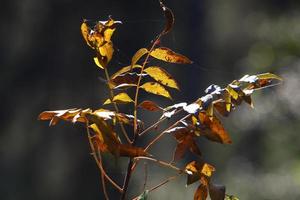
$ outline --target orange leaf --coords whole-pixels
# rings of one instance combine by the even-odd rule
[[[163,109],[160,107],[155,103],[152,101],[146,100],[144,101],[137,106],[139,107],[149,111],[160,111]]]
[[[194,195],[194,200],[206,200],[208,195],[207,186],[203,185],[205,184],[200,184],[197,189]]]
[[[210,165],[201,161],[200,162],[192,161],[185,167],[185,171],[188,175],[187,180],[187,185],[189,185],[199,180],[203,177],[211,177],[212,173],[216,170],[215,169],[212,165]]]
[[[232,143],[232,142],[228,134],[221,123],[219,119],[215,116],[211,120],[205,113],[201,112],[199,112],[199,116],[198,116],[200,121],[205,127],[203,131],[204,136],[208,138],[210,140],[221,143],[228,144]]]
[[[161,48],[157,48],[150,52],[150,55],[155,58],[166,62],[181,64],[190,64],[193,62],[190,59],[185,56],[182,55],[174,52],[172,50],[165,47],[159,47]]]
[[[86,113],[88,113],[92,111],[89,109],[81,110],[83,109],[78,109],[74,108],[74,109],[61,110],[51,111],[45,111],[41,113],[38,117],[39,120],[50,120],[50,122],[49,126],[56,125],[59,120],[63,120],[75,123],[76,122],[84,122],[86,121],[84,115]]]

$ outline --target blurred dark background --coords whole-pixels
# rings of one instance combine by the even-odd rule
[[[163,26],[164,19],[157,1],[88,0],[84,1],[60,0],[12,0],[0,2],[1,24],[0,50],[1,80],[0,88],[1,92],[0,173],[0,197],[5,200],[26,199],[102,199],[100,177],[95,163],[90,155],[85,132],[83,127],[60,122],[57,126],[49,128],[46,122],[37,121],[38,114],[42,111],[77,107],[98,109],[109,94],[101,80],[105,75],[92,62],[93,53],[84,42],[80,33],[80,25],[83,18],[94,20],[106,20],[109,14],[115,19],[124,21],[115,32],[113,41],[117,49],[109,69],[113,74],[119,67],[128,65],[133,54],[141,47],[148,47],[150,42]],[[163,106],[182,101],[190,102],[204,94],[204,88],[213,83],[223,86],[235,78],[239,78],[245,74],[272,72],[283,76],[285,80],[283,85],[254,93],[255,110],[246,105],[242,106],[229,119],[224,119],[224,123],[233,138],[233,145],[225,146],[205,141],[201,143],[201,149],[206,159],[217,168],[213,182],[227,185],[227,193],[237,195],[241,200],[254,199],[300,199],[300,193],[299,125],[300,117],[300,57],[300,2],[296,0],[248,0],[244,1],[232,0],[201,0],[175,1],[165,0],[166,5],[172,9],[176,18],[174,30],[162,40],[162,44],[191,58],[195,63],[188,66],[162,64],[181,84],[181,93],[172,92],[174,102],[142,93],[145,97],[157,100]],[[185,187],[185,179],[181,178],[150,194],[149,199],[192,199],[196,184]],[[115,160],[107,155],[106,164],[109,168],[108,172],[116,177],[124,176],[126,159]],[[163,159],[167,160],[171,159],[171,151],[166,150],[175,144],[174,138],[165,138],[162,142],[153,148],[152,154],[161,154]],[[168,172],[160,167],[149,164],[149,186],[159,182]],[[138,170],[132,181],[130,195],[134,195],[141,190],[143,182],[142,170]],[[139,117],[145,120],[154,121],[153,115],[144,113]],[[110,193],[117,192],[111,189]]]

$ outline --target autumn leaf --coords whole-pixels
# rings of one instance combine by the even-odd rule
[[[38,117],[39,120],[50,120],[49,126],[51,126],[56,125],[59,120],[63,120],[75,123],[76,122],[86,122],[84,115],[86,113],[88,113],[92,111],[89,109],[85,109],[85,110],[73,108],[73,109],[60,110],[50,111],[45,111],[41,113]]]
[[[126,72],[128,73],[121,74],[117,76],[110,80],[108,84],[109,84],[110,88],[114,89],[120,85],[125,84],[132,84],[136,85],[140,76],[147,76],[147,74],[143,73],[144,74],[139,74],[135,72]]]
[[[97,66],[102,69],[104,69],[103,65],[101,64],[97,57],[94,57],[94,61]]]
[[[127,103],[134,102],[131,98],[127,93],[120,93],[116,95],[113,97],[113,102],[118,103]]]
[[[135,65],[140,59],[141,57],[148,53],[148,50],[146,48],[142,48],[140,49],[136,52],[132,58],[131,63],[131,67]]]
[[[146,100],[144,101],[137,106],[139,107],[149,111],[159,111],[163,110],[162,108],[152,101]]]
[[[140,88],[144,89],[147,92],[158,95],[163,96],[167,98],[172,99],[172,98],[169,93],[163,86],[158,83],[154,82],[146,82],[148,83],[144,83]]]
[[[185,127],[176,127],[172,129],[171,129],[165,132],[168,133],[173,134],[173,135],[176,139],[178,143],[175,150],[173,158],[176,161],[182,158],[188,150],[193,153],[199,156],[201,156],[201,153],[199,149],[195,140],[195,136],[194,134],[189,128]]]
[[[91,113],[87,113],[86,116],[90,123],[96,124],[91,126],[90,126],[99,136],[99,141],[101,145],[99,146],[99,150],[106,151],[107,151],[116,156],[132,157],[143,156],[149,156],[149,154],[145,152],[142,148],[130,145],[131,144],[121,144],[120,140],[118,139],[116,134],[113,130],[111,126],[105,122],[102,118],[97,115]]]
[[[194,196],[194,200],[206,200],[208,195],[207,186],[203,184],[200,184],[195,192]]]
[[[212,120],[205,113],[201,112],[200,111],[198,116],[199,120],[205,127],[202,131],[202,132],[207,139],[217,142],[225,144],[231,144],[232,142],[228,134],[219,120],[215,115]]]
[[[130,71],[132,68],[140,68],[143,66],[139,65],[132,65],[134,66],[128,65],[130,66],[126,66],[122,68],[115,73],[109,78],[112,79],[113,79],[120,75]]]
[[[177,83],[170,74],[163,69],[159,67],[154,66],[150,66],[152,67],[149,67],[144,70],[147,74],[160,83],[166,86],[180,90]]]
[[[171,9],[170,9],[163,4],[161,0],[160,3],[160,5],[164,13],[166,21],[164,29],[162,32],[162,34],[166,34],[170,32],[174,24],[174,19],[175,21],[174,15]]]
[[[203,177],[207,177],[207,178],[211,177],[212,173],[216,170],[215,169],[213,166],[201,161],[199,162],[193,161],[189,163],[188,163],[185,168],[185,172],[188,174],[187,179],[187,185],[189,185],[199,180]]]
[[[181,102],[183,103],[178,103],[167,107],[163,109],[164,111],[160,119],[165,118],[171,118],[178,110],[183,108],[187,106],[187,103],[185,102]]]
[[[190,64],[193,62],[190,59],[185,56],[182,55],[174,52],[172,50],[165,47],[159,47],[150,52],[150,55],[155,58],[166,62],[181,64]]]

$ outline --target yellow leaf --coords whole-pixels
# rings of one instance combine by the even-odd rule
[[[228,112],[232,111],[231,110],[231,96],[229,92],[227,91],[229,90],[225,90],[224,93],[224,98],[226,106],[227,113]]]
[[[148,50],[146,48],[142,48],[138,50],[132,58],[131,65],[132,66],[136,64],[142,56],[148,53]]]
[[[163,86],[158,83],[152,82],[148,82],[144,84],[140,87],[143,89],[147,92],[154,94],[163,96],[167,98],[172,99],[172,98],[169,93]]]
[[[97,57],[94,57],[94,61],[97,66],[102,69],[104,69],[104,68],[100,63]]]
[[[106,99],[104,103],[102,104],[104,105],[111,104],[113,102],[109,99]]]
[[[130,66],[126,66],[122,68],[112,75],[110,78],[113,79],[120,75],[129,71],[133,68],[140,68],[143,66],[139,65],[132,65],[134,66],[128,65]]]
[[[258,77],[256,78],[263,79],[275,79],[281,81],[282,81],[284,80],[280,77],[274,74],[270,73],[265,73],[256,75]]]
[[[134,102],[128,94],[124,93],[121,93],[117,94],[115,97],[114,95],[113,102],[120,103],[127,103]]]
[[[81,25],[81,32],[84,39],[88,45],[88,46],[92,47],[89,40],[88,41],[88,37],[90,33],[90,29],[86,23],[85,20],[84,21]]]
[[[233,99],[237,100],[239,97],[239,95],[232,87],[228,86],[227,85],[226,89]]]
[[[161,48],[157,48],[152,51],[151,51],[150,55],[155,58],[167,62],[181,64],[190,64],[193,62],[190,59],[183,55],[173,52],[172,50],[165,47],[159,47]]]
[[[149,67],[144,70],[147,74],[160,83],[166,86],[180,90],[179,89],[177,82],[173,79],[171,75],[163,69],[159,67],[154,66],[150,66],[152,67]]]

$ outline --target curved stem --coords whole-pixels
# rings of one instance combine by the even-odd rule
[[[119,121],[119,124],[121,128],[121,130],[128,143],[132,143],[132,142],[129,137],[127,133],[123,123]],[[114,96],[114,93],[112,89],[109,86],[109,84],[107,84],[108,86],[109,92],[110,90],[110,94],[111,102]],[[107,68],[105,68],[105,74],[107,82],[109,83],[110,79],[110,78]],[[114,102],[112,102],[114,106],[116,112],[119,113],[119,109],[116,103]]]
[[[132,143],[133,146],[136,142],[136,139],[137,141],[139,135],[137,125],[137,112],[138,100],[138,96],[140,87],[141,79],[142,81],[142,76],[139,76],[136,89],[134,103],[134,137]],[[127,172],[124,181],[123,188],[123,192],[120,199],[123,200],[125,199],[127,190],[128,189],[129,181],[130,180],[133,169],[132,168],[134,163],[132,158],[130,158],[127,168]],[[161,35],[162,36],[161,32],[157,37],[155,41],[153,43],[149,51],[148,52],[146,57],[143,63],[140,74],[142,74],[150,56],[150,52],[154,49],[160,39]]]
[[[177,121],[169,127],[163,131],[150,142],[145,149],[145,151],[146,151],[164,135],[166,132],[167,131],[175,127],[176,126],[182,121],[186,119],[192,115],[190,114],[189,114],[185,116],[184,117]]]
[[[102,165],[102,162],[99,161],[97,156],[95,152],[95,148],[94,147],[91,139],[92,137],[90,133],[88,122],[86,124],[86,128],[89,142],[90,148],[91,148],[93,157],[97,165],[100,170],[100,171],[107,180],[118,190],[120,191],[118,192],[123,192],[123,189],[116,183],[112,180],[106,172]]]

